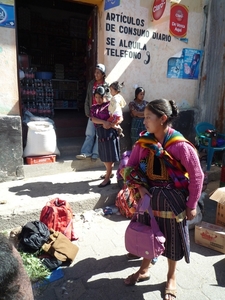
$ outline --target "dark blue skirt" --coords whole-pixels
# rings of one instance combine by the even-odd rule
[[[102,162],[118,162],[120,159],[120,147],[119,138],[116,130],[112,128],[108,129],[104,129],[102,126],[96,128],[97,132],[98,140],[98,145],[99,157]]]

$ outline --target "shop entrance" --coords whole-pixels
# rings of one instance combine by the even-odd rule
[[[81,4],[59,0],[16,0],[17,31],[18,47],[18,63],[19,69],[23,71],[25,76],[20,82],[20,98],[21,116],[23,121],[23,139],[26,139],[26,124],[24,125],[26,112],[29,112],[38,117],[48,117],[54,120],[57,138],[66,138],[84,136],[86,127],[87,119],[84,113],[84,103],[87,84],[93,77],[95,67],[97,58],[97,7],[93,5]]]

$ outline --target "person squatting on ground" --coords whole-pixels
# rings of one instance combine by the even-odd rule
[[[129,108],[130,114],[132,118],[131,123],[131,134],[132,146],[138,140],[139,136],[140,133],[145,130],[145,127],[143,123],[144,119],[144,110],[146,106],[149,103],[145,100],[144,99],[145,95],[145,91],[143,87],[137,87],[135,90],[135,96],[134,100],[129,103]]]
[[[124,108],[126,104],[126,102],[121,94],[121,90],[124,85],[122,82],[121,84],[117,81],[116,81],[109,85],[111,96],[113,97],[110,100],[109,108],[108,106],[110,116],[108,120],[108,121],[112,123],[113,127],[117,130],[119,135],[122,137],[124,137],[123,130],[120,125],[120,124],[123,120],[123,115],[122,108]]]
[[[146,193],[150,196],[150,200],[154,215],[158,224],[166,239],[164,256],[168,258],[168,270],[165,291],[165,300],[176,299],[176,270],[177,262],[184,257],[186,262],[190,263],[190,244],[187,220],[192,220],[196,215],[196,206],[202,190],[202,186],[204,177],[197,152],[194,146],[184,138],[182,134],[171,127],[171,123],[174,118],[178,116],[178,109],[174,100],[158,99],[148,103],[144,111],[144,123],[147,131],[143,132],[134,146],[126,167],[120,171],[128,187],[142,199]],[[133,285],[149,277],[148,271],[150,263],[148,259],[143,258],[141,266],[137,272],[129,276],[123,281],[127,285]]]
[[[105,66],[102,64],[97,64],[94,75],[94,79],[89,82],[87,90],[84,108],[85,110],[85,114],[88,118],[88,121],[85,133],[86,137],[81,149],[81,154],[77,155],[76,156],[77,159],[82,159],[91,158],[92,161],[96,161],[98,158],[98,142],[96,133],[96,129],[93,123],[90,119],[90,109],[92,105],[92,104],[96,104],[96,101],[94,96],[94,92],[96,88],[100,85],[106,84],[105,83]]]
[[[33,300],[34,298],[30,280],[24,268],[22,260],[20,254],[4,234],[0,233],[0,300]]]
[[[112,170],[114,165],[114,162],[118,162],[120,158],[120,148],[119,139],[117,131],[113,126],[111,122],[107,121],[109,117],[109,112],[108,108],[111,103],[105,97],[106,94],[105,87],[99,86],[95,91],[94,95],[96,100],[97,104],[92,105],[91,110],[91,119],[95,126],[97,131],[98,139],[99,156],[101,160],[104,164],[106,168],[106,173],[103,177],[103,182],[98,186],[102,188],[111,183],[110,178],[112,174]]]

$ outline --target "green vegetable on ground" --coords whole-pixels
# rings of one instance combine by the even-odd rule
[[[38,257],[34,254],[22,252],[20,252],[20,254],[22,258],[23,264],[26,270],[31,281],[34,282],[38,281],[43,280],[52,273],[43,265]]]

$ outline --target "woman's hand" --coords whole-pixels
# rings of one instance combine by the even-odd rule
[[[104,129],[108,129],[112,127],[110,122],[106,121],[104,121],[103,126]]]
[[[142,198],[146,195],[144,194],[149,194],[147,195],[151,196],[149,192],[144,186],[140,186],[138,189],[141,197]]]
[[[186,207],[186,218],[187,220],[191,220],[194,219],[194,218],[196,215],[197,214],[197,210],[196,209],[192,209],[188,207]]]

